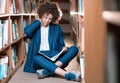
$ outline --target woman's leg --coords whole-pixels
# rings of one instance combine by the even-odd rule
[[[45,72],[50,73],[41,77],[43,77],[48,76],[51,72],[52,74],[55,73],[64,77],[67,79],[71,79],[76,80],[77,77],[77,82],[79,80],[79,76],[81,75],[79,75],[76,77],[76,74],[72,74],[67,72],[68,71],[65,71],[61,68],[59,67],[62,67],[65,60],[67,60],[66,63],[68,64],[76,55],[78,51],[76,47],[75,46],[71,46],[73,47],[70,47],[68,51],[65,55],[64,57],[60,58],[60,60],[55,63],[52,62],[48,60],[42,56],[36,55],[35,60],[34,58],[35,64],[36,64],[40,66],[42,68],[43,68],[42,72],[45,71],[43,72],[47,71]],[[41,69],[40,71],[37,72],[41,73]],[[69,58],[69,60],[67,59],[65,58]]]
[[[78,52],[78,48],[76,46],[72,46],[68,49],[67,53],[63,56],[55,63],[57,66],[60,66],[58,68],[56,68],[55,72],[56,74],[60,75],[66,78],[67,80],[75,80],[75,81],[80,81],[81,80],[80,73],[79,72],[77,73],[76,72],[68,72],[63,70],[62,68],[65,68],[71,60],[77,55]],[[62,67],[62,68],[61,67]]]
[[[39,55],[39,54],[34,57],[34,63],[36,66],[34,67],[39,66],[36,68],[41,68],[46,69],[52,72],[54,72],[57,67],[60,67],[65,66],[76,56],[78,52],[78,48],[75,46],[71,46],[68,50],[66,54],[64,55],[55,63],[49,60],[44,57]]]
[[[34,58],[34,67],[36,68],[37,72],[38,73],[39,73],[38,79],[39,78],[43,78],[47,76],[51,75],[55,73],[59,75],[64,76],[64,75],[66,72],[62,69],[58,67],[60,66],[59,63],[57,67],[57,64],[56,64],[53,62],[49,60],[42,56],[38,55],[37,54]],[[56,62],[58,63],[60,62]],[[43,69],[40,69],[41,68]]]

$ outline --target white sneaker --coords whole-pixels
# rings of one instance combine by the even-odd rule
[[[69,72],[75,75],[75,79],[71,79],[74,81],[76,81],[80,82],[81,80],[81,76],[80,72],[79,72],[71,71],[73,72]]]
[[[38,78],[39,79],[41,79],[47,77],[49,75],[44,75],[43,72],[44,69],[41,69],[36,71]]]

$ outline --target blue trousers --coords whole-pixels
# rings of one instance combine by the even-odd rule
[[[33,61],[34,59],[33,63],[35,64],[33,64],[35,69],[37,70],[38,69],[42,69],[40,68],[48,70],[49,72],[54,73],[57,67],[59,67],[54,63],[56,62],[53,62],[47,59],[43,56],[38,55],[40,54],[37,55],[38,54],[35,55]],[[67,52],[63,55],[60,57],[59,57],[57,61],[61,61],[63,64],[64,65],[60,68],[65,68],[73,58],[77,55],[78,51],[78,48],[76,46],[72,46],[70,47],[69,47]]]

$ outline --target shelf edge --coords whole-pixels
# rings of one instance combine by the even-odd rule
[[[102,14],[104,20],[107,22],[120,26],[120,12],[118,11],[104,11]]]

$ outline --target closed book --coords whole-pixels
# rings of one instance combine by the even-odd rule
[[[1,49],[3,45],[2,46],[3,42],[3,24],[0,24],[0,49]]]
[[[3,46],[9,45],[8,44],[8,20],[4,20],[3,25],[4,25],[3,32]]]
[[[4,77],[4,59],[2,58],[0,58],[0,79],[1,81]]]

